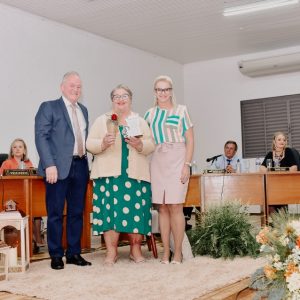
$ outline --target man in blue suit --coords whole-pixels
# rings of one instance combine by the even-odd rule
[[[88,131],[88,112],[85,106],[78,102],[81,95],[82,84],[79,74],[75,72],[69,72],[64,75],[61,85],[62,97],[56,100],[43,102],[39,108],[35,118],[35,142],[40,158],[38,173],[44,177],[46,189],[46,204],[48,217],[47,226],[47,238],[49,253],[51,257],[51,267],[56,270],[63,269],[64,265],[62,258],[65,254],[62,245],[63,221],[63,213],[65,202],[67,203],[67,236],[66,263],[82,266],[91,265],[91,263],[85,260],[81,255],[81,246],[80,242],[83,224],[83,213],[85,196],[89,175],[88,164],[85,147],[85,142]]]

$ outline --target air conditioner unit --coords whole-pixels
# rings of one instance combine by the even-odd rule
[[[300,53],[294,53],[292,54],[288,54],[269,57],[257,59],[247,60],[243,60],[239,62],[239,69],[241,73],[247,76],[254,77],[275,74],[291,72],[300,71]]]

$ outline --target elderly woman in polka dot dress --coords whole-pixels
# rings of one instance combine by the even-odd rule
[[[148,156],[155,148],[151,133],[146,121],[135,113],[131,111],[132,93],[128,86],[118,85],[111,93],[112,111],[97,118],[90,130],[86,144],[87,150],[95,156],[92,164],[91,177],[94,181],[93,204],[93,235],[104,234],[107,251],[104,264],[113,265],[117,259],[117,248],[120,233],[128,233],[130,240],[130,258],[135,262],[141,262],[145,261],[141,251],[142,235],[151,235],[151,198],[150,177]],[[128,131],[128,120],[137,120],[139,136],[129,136]]]

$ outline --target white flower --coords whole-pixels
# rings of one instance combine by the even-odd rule
[[[291,300],[300,300],[300,293],[299,292],[296,294],[293,293]]]
[[[289,242],[289,238],[284,235],[283,235],[279,237],[279,241],[283,246],[287,246]]]
[[[296,247],[292,249],[292,255],[291,253],[288,257],[288,259],[294,262],[294,264],[299,265],[300,263],[300,250],[298,246],[296,246]]]
[[[287,278],[287,284],[288,282],[287,286],[289,290],[289,291],[294,292],[299,292],[300,290],[300,273],[297,272],[296,274],[295,272],[291,274],[292,275]]]
[[[275,262],[279,262],[280,260],[280,256],[277,254],[274,255],[274,260]]]
[[[284,270],[284,267],[282,262],[276,262],[273,264],[274,268],[276,268],[278,270]]]
[[[291,221],[289,225],[294,228],[295,232],[297,235],[298,237],[300,234],[300,221],[292,220],[294,221]]]
[[[260,252],[264,252],[264,251],[266,247],[267,246],[263,244],[263,245],[260,246]]]

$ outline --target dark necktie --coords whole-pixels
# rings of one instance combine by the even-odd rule
[[[231,159],[226,159],[227,161],[227,165],[230,165],[231,161]]]

